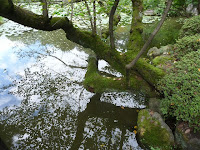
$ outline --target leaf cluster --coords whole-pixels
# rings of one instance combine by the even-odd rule
[[[160,81],[158,85],[159,90],[163,92],[165,98],[162,100],[161,107],[163,114],[168,115],[175,116],[177,120],[181,120],[189,122],[190,126],[196,128],[194,129],[200,130],[200,76],[200,60],[199,58],[200,54],[200,50],[196,51],[194,51],[188,54],[181,58],[180,62],[175,63],[174,68],[171,69],[169,74],[167,75],[162,79]]]
[[[185,36],[188,36],[193,35],[199,33],[200,33],[200,14],[199,16],[195,16],[186,20],[184,23],[184,26],[183,24],[181,31],[180,29],[180,33],[179,38],[181,38]]]
[[[193,51],[197,51],[200,47],[200,34],[195,34],[197,35],[187,36],[186,36],[182,38],[177,40],[175,46],[174,45],[175,49],[175,56],[179,61],[180,59],[180,58],[189,53]]]

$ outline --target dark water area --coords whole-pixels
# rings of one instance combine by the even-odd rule
[[[87,63],[87,59],[93,52],[67,40],[64,32],[60,30],[49,32],[40,31],[25,27],[9,21],[0,26],[0,132],[1,143],[5,143],[9,149],[32,149],[36,150],[45,149],[70,149],[74,150],[79,149],[109,149],[134,149],[138,150],[142,149],[138,144],[134,130],[134,126],[137,126],[137,118],[138,110],[145,107],[146,98],[144,94],[130,91],[119,92],[115,91],[95,94],[87,91],[82,84],[86,71]],[[101,60],[99,63],[99,70],[113,76],[122,76],[111,68],[107,62]]]

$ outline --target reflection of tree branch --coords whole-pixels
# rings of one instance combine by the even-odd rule
[[[79,113],[80,111],[80,104],[81,96],[83,92],[85,89],[86,88],[82,88],[82,89],[79,95]]]
[[[112,143],[111,138],[112,138],[111,134],[111,130],[117,128],[119,128],[122,132],[123,139],[125,136],[125,129],[123,129],[126,124],[126,126],[127,128],[134,125],[134,122],[136,126],[137,119],[131,116],[135,115],[136,117],[137,113],[135,109],[127,108],[123,109],[120,107],[118,107],[113,104],[108,103],[100,101],[100,98],[101,94],[96,94],[91,98],[89,103],[87,105],[86,109],[78,114],[77,129],[75,139],[72,144],[71,150],[72,149],[78,149],[80,146],[83,140],[85,140],[88,136],[83,137],[84,133],[84,129],[86,125],[86,121],[90,118],[107,118],[108,120],[106,123],[107,131],[106,133],[108,134],[110,138],[108,142],[108,148],[109,150]],[[113,123],[114,120],[118,120],[119,121],[114,124]],[[121,147],[121,143],[116,143],[119,144],[120,144]],[[112,127],[110,126],[112,123]]]
[[[88,28],[92,30],[90,26],[81,18],[78,18],[78,20],[83,22]]]
[[[38,52],[34,52],[43,56],[49,56],[54,58],[58,60],[64,64],[66,66],[73,68],[77,68],[86,69],[88,67],[83,67],[82,65],[82,67],[70,65],[67,64],[59,58],[55,56],[50,54],[46,55]]]
[[[65,75],[62,74],[57,72],[54,70],[50,68],[49,69],[51,70],[55,72],[55,73],[60,75],[69,80],[70,80],[70,84],[71,82],[76,84],[80,85],[84,84],[82,82],[74,81],[73,81],[65,76]]]

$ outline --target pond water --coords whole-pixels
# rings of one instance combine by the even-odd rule
[[[0,120],[0,137],[10,149],[70,149],[74,150],[79,149],[89,149],[93,150],[98,149],[134,149],[138,150],[143,149],[137,144],[136,136],[134,132],[134,128],[137,124],[137,115],[138,109],[145,107],[144,103],[146,98],[143,94],[129,91],[123,92],[114,91],[96,94],[89,92],[84,88],[82,83],[86,72],[87,62],[87,58],[93,52],[89,49],[86,49],[78,45],[67,40],[64,32],[60,30],[49,32],[40,31],[25,27],[10,21],[9,21],[0,26]],[[102,60],[99,63],[99,70],[117,76],[121,76],[121,74],[109,69],[108,63]]]

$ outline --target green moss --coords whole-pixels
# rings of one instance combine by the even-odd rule
[[[142,36],[143,28],[142,18],[141,17],[139,12],[140,12],[142,8],[141,8],[142,6],[141,1],[139,2],[136,1],[135,4],[135,6],[133,6],[133,11],[131,29],[131,34],[129,39],[129,43],[128,45],[129,49],[133,50],[135,52],[133,53],[139,52],[143,45],[144,44]]]
[[[154,66],[147,62],[148,61],[144,58],[140,58],[137,62],[133,68],[135,70],[151,85],[155,86],[157,84],[158,80],[162,78],[165,74],[164,70],[158,68]],[[132,52],[133,51],[128,51],[126,54],[127,58],[127,62],[131,62],[136,56],[137,55]]]
[[[163,64],[161,65],[167,64],[165,63],[169,61],[173,59],[169,56],[158,56],[154,58],[152,62],[153,62],[153,65],[158,66],[156,65],[160,65]]]
[[[179,20],[179,18],[168,18],[164,23],[160,30],[154,38],[150,46],[151,47],[157,47],[159,48],[164,45],[173,44],[177,41],[175,40],[178,39],[179,33],[180,30],[183,24],[177,20]],[[144,40],[147,40],[150,35],[156,27],[158,23],[158,21],[152,24],[147,24],[144,26],[143,35]]]
[[[97,67],[97,60],[95,56],[93,56],[89,58],[87,72],[85,76],[84,85],[88,90],[93,92],[100,93],[107,91],[114,90],[118,90],[122,91],[127,90],[126,80],[124,77],[120,78],[114,77],[104,77],[99,74]],[[155,96],[155,93],[151,88],[145,81],[135,74],[132,74],[130,80],[130,86],[136,91],[144,92],[145,93],[150,96]]]
[[[138,133],[140,134],[141,142],[145,145],[150,146],[148,147],[159,148],[162,150],[170,150],[171,148],[171,144],[169,140],[169,134],[165,128],[162,128],[160,122],[156,119],[151,116],[149,110],[144,109],[139,112],[138,119]]]
[[[116,89],[120,90],[124,90],[126,89],[125,80],[121,78],[118,78],[104,77],[99,74],[97,67],[97,61],[95,57],[90,57],[89,60],[87,72],[85,76],[84,84],[86,88],[92,90],[92,91],[97,93],[101,93],[108,90]]]
[[[3,18],[1,16],[0,18],[0,24],[4,23],[3,22]]]

